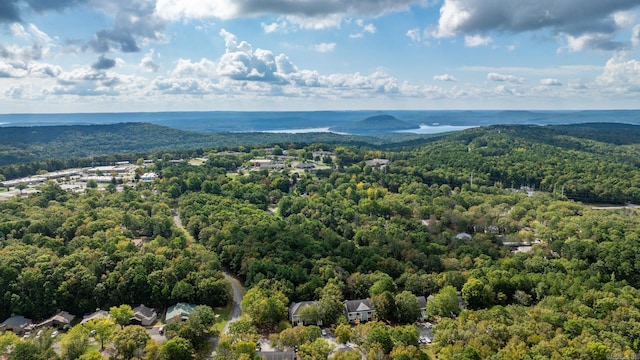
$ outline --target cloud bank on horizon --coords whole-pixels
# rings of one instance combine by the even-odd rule
[[[0,8],[0,112],[50,112],[214,110],[419,109],[497,109],[638,108],[640,97],[640,0],[305,0],[2,0]]]

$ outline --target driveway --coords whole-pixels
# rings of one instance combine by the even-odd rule
[[[146,328],[146,329],[148,333],[151,337],[154,340],[159,343],[166,341],[166,338],[164,334],[160,334],[159,329],[164,325],[159,325],[154,327]]]

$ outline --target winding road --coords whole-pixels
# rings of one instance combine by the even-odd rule
[[[239,319],[242,315],[241,303],[244,295],[246,291],[241,282],[230,274],[226,272],[222,272],[224,277],[230,284],[232,288],[233,306],[227,322],[222,332],[225,333],[227,332],[230,323]],[[173,214],[173,221],[176,226],[185,233],[188,239],[193,239],[188,232],[183,226],[180,219],[177,209],[175,206],[172,210]]]
[[[242,314],[241,303],[244,295],[246,291],[238,279],[223,271],[224,278],[230,283],[232,287],[233,301],[233,307],[228,320],[222,332],[224,333],[228,332],[229,324],[235,321],[240,318]]]

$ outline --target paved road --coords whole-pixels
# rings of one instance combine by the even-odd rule
[[[229,281],[232,287],[233,301],[233,307],[229,317],[229,319],[224,328],[222,333],[226,333],[228,331],[229,323],[234,321],[241,317],[242,313],[241,304],[243,297],[246,292],[245,288],[243,286],[239,280],[228,273],[222,272],[226,280]],[[183,226],[180,220],[179,214],[176,207],[172,208],[173,216],[173,221],[177,227],[183,231],[188,235],[187,230]]]
[[[226,280],[229,281],[232,287],[233,299],[233,307],[229,317],[229,319],[222,332],[225,333],[228,331],[229,324],[234,321],[241,317],[242,313],[241,304],[243,297],[246,291],[238,279],[225,272],[222,272]]]

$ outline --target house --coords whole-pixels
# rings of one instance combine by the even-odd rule
[[[286,164],[277,162],[271,159],[252,159],[248,162],[252,165],[254,170],[259,169],[284,169]]]
[[[15,315],[10,317],[1,323],[0,324],[0,331],[11,331],[19,335],[22,335],[32,323],[31,319],[26,318],[20,315]]]
[[[351,323],[356,323],[366,321],[370,321],[375,315],[375,309],[371,303],[369,298],[365,299],[353,300],[348,300],[344,301],[345,311],[347,319]]]
[[[99,307],[96,311],[88,315],[83,316],[83,321],[82,319],[81,324],[83,324],[91,320],[95,319],[110,318],[109,312],[108,312],[104,310],[100,310]]]
[[[145,305],[141,304],[133,309],[134,313],[134,317],[131,320],[131,322],[144,326],[149,326],[153,324],[157,319],[157,313],[154,309],[146,307]]]
[[[173,322],[186,320],[189,317],[190,313],[194,311],[196,307],[196,305],[185,303],[178,303],[168,308],[165,317],[165,321],[167,324]]]
[[[250,162],[254,167],[265,168],[270,168],[273,164],[274,163],[273,160],[269,159],[251,159]]]
[[[307,170],[310,170],[315,168],[315,165],[312,163],[298,163],[296,166],[296,168]]]
[[[60,311],[48,319],[43,321],[34,327],[54,327],[58,329],[62,329],[66,327],[66,326],[70,326],[73,321],[76,317],[76,316],[65,311]]]
[[[365,164],[375,169],[377,168],[382,169],[387,166],[390,162],[390,160],[386,159],[373,159],[365,161]]]
[[[332,152],[328,151],[324,151],[320,150],[322,151],[316,151],[312,152],[312,157],[313,159],[317,159],[321,162],[323,158],[327,156],[332,156],[335,154]]]
[[[472,235],[468,233],[464,232],[460,232],[462,233],[459,233],[455,236],[456,240],[467,240],[467,241],[472,239]]]
[[[143,239],[139,238],[134,238],[136,239],[132,239],[131,242],[136,248],[141,249],[143,245]]]
[[[416,296],[416,297],[418,300],[419,305],[420,309],[420,314],[421,314],[419,318],[420,321],[424,321],[426,318],[426,307],[427,301],[425,297],[426,296]]]
[[[303,325],[314,324],[320,326],[322,325],[322,321],[318,315],[315,319],[313,318],[301,318],[300,310],[307,306],[313,305],[317,305],[319,303],[316,301],[302,301],[304,302],[292,303],[289,308],[289,319],[292,325],[296,326],[297,325]]]
[[[153,172],[148,172],[150,173],[144,173],[144,174],[140,176],[140,180],[143,181],[152,181],[158,177],[158,175],[157,174]]]

